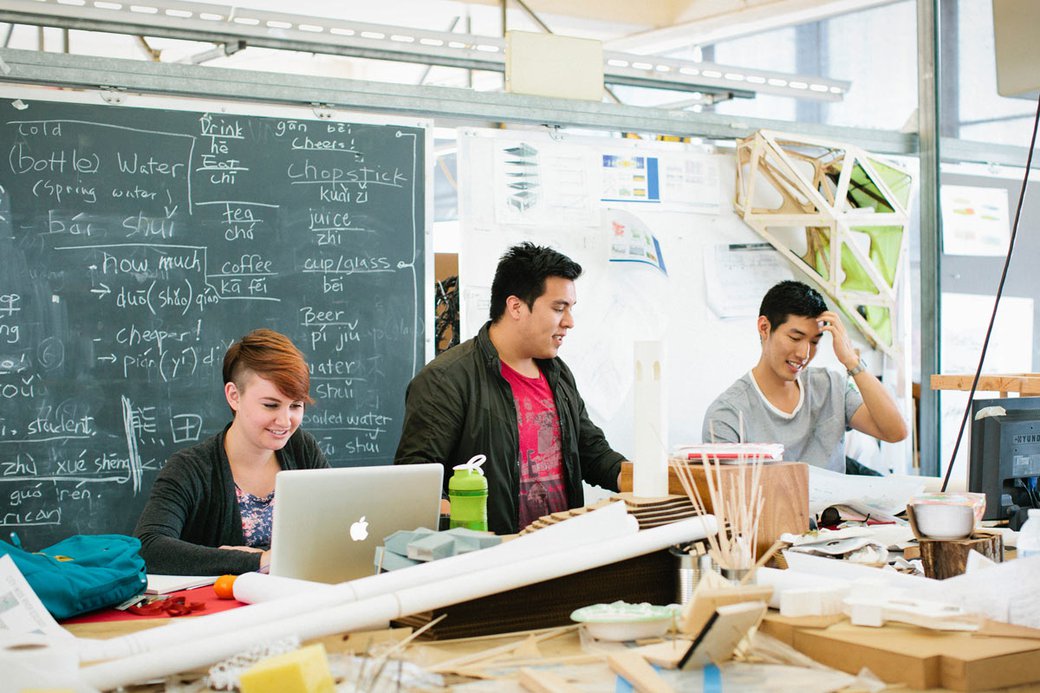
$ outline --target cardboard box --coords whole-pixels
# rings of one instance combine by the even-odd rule
[[[459,638],[570,625],[574,624],[569,616],[575,609],[597,603],[608,603],[619,600],[635,603],[668,604],[675,601],[677,585],[677,559],[666,549],[641,556],[476,599],[397,619],[391,622],[392,626],[418,628],[443,614],[448,616],[424,633],[423,639],[434,640]]]
[[[893,623],[877,628],[854,626],[843,618],[836,623],[820,618],[786,618],[770,612],[760,627],[762,631],[779,639],[822,664],[853,674],[866,667],[885,682],[902,683],[913,689],[944,688],[961,691],[979,691],[1040,682],[1040,640],[1027,637],[993,637],[961,632],[942,632]]]
[[[760,472],[764,501],[755,555],[762,556],[783,533],[803,534],[809,530],[808,490],[808,465],[800,462],[779,462],[765,464]],[[712,511],[704,467],[698,463],[691,463],[690,467],[702,499],[707,506],[708,513]],[[739,483],[742,475],[741,468],[736,465],[723,465],[721,470],[723,490],[728,489],[730,484]],[[623,462],[619,489],[624,492],[632,490],[633,478],[632,462]],[[685,492],[674,469],[669,468],[669,493],[685,496]],[[745,476],[745,483],[749,483],[750,473]]]

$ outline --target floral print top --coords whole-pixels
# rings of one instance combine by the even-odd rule
[[[272,520],[274,502],[274,491],[264,498],[258,497],[244,491],[236,485],[235,490],[241,518],[245,546],[266,549],[271,546]]]

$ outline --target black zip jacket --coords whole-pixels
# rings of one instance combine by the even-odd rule
[[[489,529],[499,535],[518,532],[520,461],[517,416],[511,388],[502,375],[499,356],[489,337],[490,322],[483,326],[476,337],[445,352],[426,365],[413,379],[407,388],[405,415],[400,442],[395,457],[395,464],[438,462],[445,467],[444,486],[446,493],[453,466],[464,463],[477,454],[486,454],[487,460],[483,466],[489,489],[488,510]],[[559,358],[536,361],[553,393],[559,424],[568,505],[572,508],[585,504],[581,480],[616,491],[623,455],[611,449],[601,429],[591,422],[570,370]]]

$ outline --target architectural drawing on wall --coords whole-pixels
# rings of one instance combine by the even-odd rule
[[[592,155],[577,147],[564,144],[551,148],[521,140],[496,147],[494,151],[495,221],[500,224],[515,224],[533,227],[594,226],[598,220],[598,211],[590,194],[592,182],[590,176]]]
[[[841,308],[872,345],[893,357],[903,351],[892,327],[897,324],[897,293],[905,271],[907,208],[912,186],[911,175],[855,146],[815,138],[760,131],[738,142],[737,185],[735,207],[741,218],[824,290]]]
[[[1002,257],[1007,253],[1010,240],[1009,205],[1007,188],[994,188],[942,185],[941,200],[943,253],[949,255],[987,256]]]
[[[605,202],[630,202],[657,203],[661,202],[658,158],[653,156],[626,154],[602,154],[602,173],[603,191],[600,199]]]
[[[790,264],[768,243],[741,243],[737,244],[717,244],[712,248],[706,248],[704,254],[704,281],[707,304],[717,317],[724,319],[733,318],[757,318],[763,295],[776,283],[793,278]]]
[[[508,196],[507,200],[509,205],[522,214],[537,203],[539,183],[538,150],[526,143],[521,143],[503,150],[512,157],[504,161],[506,169],[505,174],[509,180],[506,184]]]
[[[604,220],[608,226],[609,250],[609,262],[635,262],[647,264],[656,268],[663,274],[667,276],[667,269],[658,239],[638,217],[624,210],[616,209],[607,209],[604,213]]]

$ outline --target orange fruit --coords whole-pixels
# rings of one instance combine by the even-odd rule
[[[223,599],[234,599],[233,586],[237,576],[235,575],[226,574],[218,577],[214,584],[214,591],[217,597]]]

